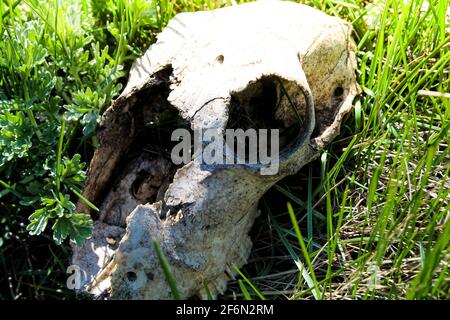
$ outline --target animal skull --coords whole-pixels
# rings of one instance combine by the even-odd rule
[[[98,218],[94,224],[93,237],[82,247],[74,247],[72,260],[85,274],[83,290],[93,294],[106,293],[107,297],[119,299],[171,299],[172,294],[152,243],[157,241],[168,260],[179,291],[184,299],[196,295],[205,297],[205,284],[214,295],[224,292],[227,282],[234,272],[229,266],[246,264],[252,244],[248,234],[258,213],[258,201],[269,188],[285,176],[293,174],[319,155],[320,151],[337,135],[344,117],[352,109],[352,101],[359,89],[355,81],[355,48],[351,41],[351,26],[344,21],[304,5],[281,1],[262,1],[210,11],[178,14],[158,37],[158,41],[133,65],[128,83],[122,94],[105,113],[98,133],[100,144],[89,167],[89,177],[83,195],[93,203],[101,204]],[[183,126],[192,130],[215,128],[223,133],[227,128],[279,128],[280,134],[279,171],[274,175],[262,175],[260,164],[204,165],[197,155],[186,165],[174,165],[167,155],[170,150],[168,130],[153,127],[148,123],[178,118],[172,127]],[[79,212],[90,212],[90,208],[81,200],[77,205]]]

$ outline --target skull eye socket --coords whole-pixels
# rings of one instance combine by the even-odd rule
[[[227,126],[228,129],[270,129],[278,129],[280,138],[279,145],[280,151],[289,147],[296,139],[303,130],[303,122],[305,118],[305,105],[302,93],[293,95],[291,87],[288,82],[275,76],[265,76],[247,86],[245,90],[236,93],[231,96],[230,111]],[[267,142],[270,143],[270,137]]]
[[[229,116],[227,128],[234,129],[267,129],[276,128],[281,125],[275,120],[274,113],[278,103],[278,94],[274,79],[270,78],[264,78],[251,84],[243,91],[232,96]]]

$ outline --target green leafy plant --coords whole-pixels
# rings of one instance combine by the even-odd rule
[[[64,1],[54,0],[44,1],[30,0],[11,3],[4,1],[0,6],[2,21],[0,32],[3,40],[0,44],[0,179],[5,188],[0,195],[6,200],[3,204],[20,215],[29,215],[30,223],[26,229],[33,235],[41,234],[51,221],[54,239],[58,244],[68,237],[79,244],[90,235],[89,230],[92,224],[88,216],[76,212],[74,203],[81,195],[81,189],[85,178],[84,165],[81,160],[91,153],[96,144],[95,132],[102,113],[122,88],[125,74],[122,63],[130,63],[148,47],[152,38],[152,30],[161,28],[157,24],[156,1]]]

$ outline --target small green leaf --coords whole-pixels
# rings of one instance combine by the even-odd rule
[[[47,225],[48,220],[48,216],[46,214],[45,209],[38,209],[29,217],[30,223],[27,227],[27,229],[31,235],[38,235],[42,233],[45,229]]]

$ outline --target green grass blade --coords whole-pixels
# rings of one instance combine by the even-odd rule
[[[160,248],[159,243],[155,240],[154,239],[153,244],[154,248],[163,271],[170,288],[173,296],[175,300],[181,300],[181,296],[177,288],[176,283],[176,282],[171,271],[170,266],[164,254]]]
[[[264,296],[252,283],[240,270],[235,264],[232,264],[233,268],[244,280],[251,288],[255,293],[261,300],[266,300],[266,298]]]

